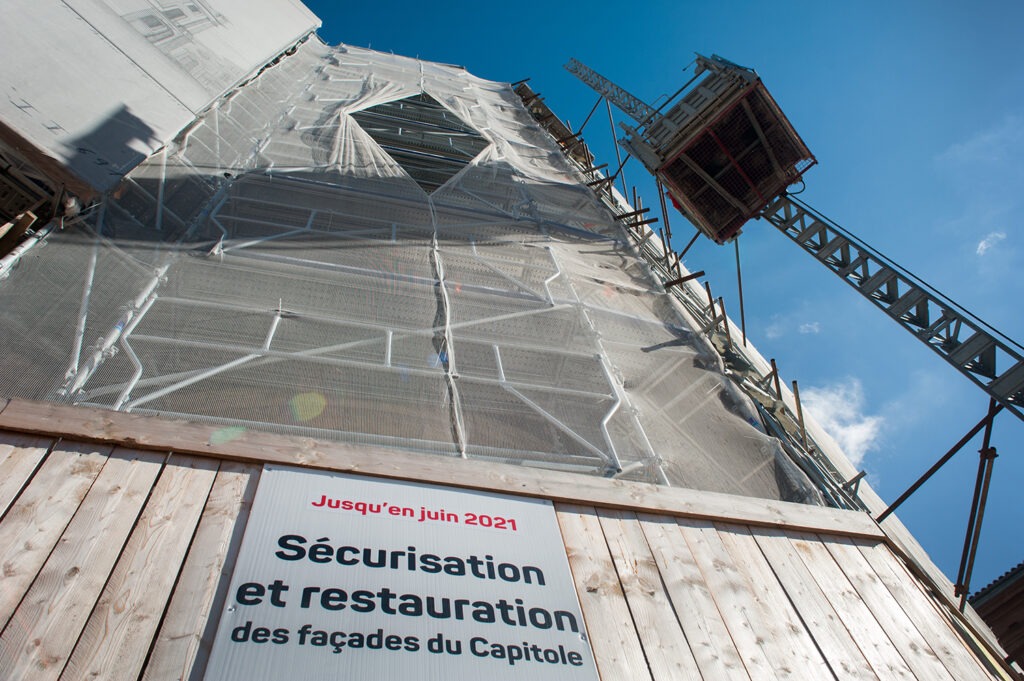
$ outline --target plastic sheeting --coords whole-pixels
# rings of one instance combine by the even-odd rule
[[[97,190],[104,191],[115,185],[126,172],[161,147],[221,95],[321,25],[319,20],[297,0],[6,0],[0,30],[4,57],[0,62],[0,129],[7,127]]]
[[[0,394],[216,421],[223,439],[252,428],[763,497],[818,503],[818,495],[772,437],[765,435],[752,405],[723,372],[720,360],[639,258],[624,232],[507,85],[477,79],[461,69],[345,46],[330,48],[313,39],[230,95],[112,190],[82,224],[58,233],[27,254],[0,290],[6,322],[1,331]],[[452,126],[475,130],[487,146],[446,180],[422,186],[357,121],[367,109],[412,97],[439,103]],[[411,137],[392,125],[386,145],[423,151],[429,120]],[[439,150],[460,145],[434,137]]]

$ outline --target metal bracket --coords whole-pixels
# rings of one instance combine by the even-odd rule
[[[841,486],[844,491],[856,497],[859,492],[859,485],[861,481],[866,475],[866,470],[862,470],[856,475]]]

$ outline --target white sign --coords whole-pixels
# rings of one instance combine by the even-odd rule
[[[391,481],[266,465],[256,494],[205,677],[216,681],[295,678],[370,679],[559,679],[598,680],[597,673],[551,502],[400,481]]]

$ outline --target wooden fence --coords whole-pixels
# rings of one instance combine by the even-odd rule
[[[4,679],[201,679],[263,463],[277,463],[513,493],[553,500],[590,639],[602,680],[665,679],[911,679],[956,681],[1013,677],[982,646],[964,621],[930,594],[866,514],[390,451],[103,411],[12,401],[0,413],[0,676]]]

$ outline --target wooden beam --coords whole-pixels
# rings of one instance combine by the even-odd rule
[[[687,281],[704,276],[705,272],[702,270],[668,281],[664,282],[663,286],[667,290],[673,286],[679,285]]]
[[[12,250],[21,238],[36,221],[38,217],[31,211],[25,211],[12,221],[0,226],[0,256],[5,255]]]
[[[659,222],[659,217],[653,217],[647,219],[630,223],[630,227],[636,228],[642,226]]]
[[[784,180],[786,176],[777,159],[772,148],[769,143],[746,98],[741,100],[741,104],[746,114],[748,119],[755,131],[775,171],[777,178]]]
[[[336,442],[321,442],[306,438],[189,421],[14,399],[0,415],[0,429],[188,454],[253,463],[272,463],[393,479],[415,480],[461,488],[493,491],[558,501],[686,517],[728,521],[750,525],[817,532],[881,540],[886,535],[866,513],[688,489],[501,464],[410,453],[378,447]]]
[[[645,214],[650,211],[650,208],[643,208],[641,209],[632,211],[614,216],[616,220],[624,220],[635,217]]]
[[[742,215],[746,215],[750,209],[700,167],[684,153],[677,157],[700,177],[721,196],[739,210]]]

